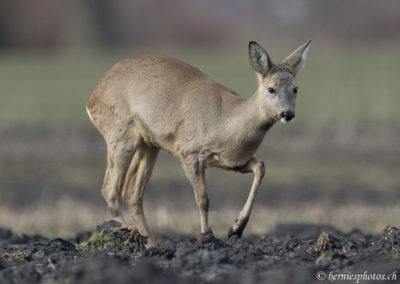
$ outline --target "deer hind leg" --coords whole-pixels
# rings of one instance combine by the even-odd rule
[[[142,143],[136,147],[136,150],[128,170],[126,174],[125,183],[122,194],[123,199],[128,206],[128,207],[136,226],[141,234],[148,237],[147,247],[151,247],[154,246],[154,241],[146,221],[143,209],[143,198],[146,187],[152,173],[153,169],[159,150],[159,148],[152,147]]]
[[[242,173],[246,173],[253,172],[254,174],[254,178],[252,186],[249,195],[245,204],[243,208],[240,212],[234,224],[230,229],[228,233],[228,238],[234,235],[241,236],[248,222],[254,202],[258,188],[264,176],[265,172],[265,167],[263,162],[256,159],[257,158],[252,158],[245,166],[235,170]]]
[[[201,166],[196,158],[188,159],[182,161],[182,162],[185,173],[193,188],[197,205],[199,209],[200,214],[201,228],[201,233],[205,233],[209,230],[208,226],[208,222],[209,200],[205,180],[205,169]]]
[[[121,193],[124,182],[125,177],[131,160],[134,153],[133,143],[130,139],[129,141],[124,143],[118,140],[115,140],[107,143],[107,167],[103,184],[102,190],[102,194],[107,203],[109,211],[112,217],[121,222],[125,225],[125,220],[120,208]]]

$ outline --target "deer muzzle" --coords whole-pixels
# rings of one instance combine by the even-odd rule
[[[290,111],[283,111],[279,114],[279,118],[281,122],[286,123],[287,123],[293,120],[295,116],[295,113],[294,112],[289,110]]]

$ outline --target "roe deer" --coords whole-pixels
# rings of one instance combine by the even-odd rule
[[[124,220],[120,210],[120,197],[126,203],[140,233],[148,238],[148,246],[153,246],[154,242],[145,219],[142,203],[145,189],[152,172],[158,153],[161,148],[171,153],[181,161],[184,171],[194,190],[196,202],[200,211],[201,233],[208,232],[208,215],[209,201],[205,181],[205,169],[209,167],[218,167],[243,173],[254,172],[254,178],[248,198],[228,234],[241,236],[250,216],[257,190],[264,175],[264,163],[253,156],[263,139],[265,134],[276,121],[288,122],[293,120],[297,87],[293,82],[297,73],[303,66],[311,40],[301,46],[285,59],[282,63],[275,65],[262,47],[252,40],[249,44],[249,58],[258,80],[258,87],[254,95],[246,99],[213,80],[198,69],[173,58],[161,56],[146,55],[125,59],[115,64],[101,79],[92,91],[87,106],[87,111],[93,123],[105,139],[107,147],[107,165],[102,192],[112,216]]]

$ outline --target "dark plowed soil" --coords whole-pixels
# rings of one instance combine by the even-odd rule
[[[296,224],[278,225],[273,232],[262,236],[246,236],[242,238],[216,239],[211,232],[198,237],[179,235],[167,232],[156,235],[159,243],[157,248],[145,249],[146,240],[132,226],[121,227],[118,222],[109,221],[96,228],[95,232],[81,233],[71,240],[55,239],[50,240],[41,236],[17,235],[6,229],[0,229],[0,283],[198,283],[321,283],[320,278],[328,282],[335,277],[353,278],[345,283],[356,283],[357,279],[369,279],[373,283],[396,283],[400,275],[400,230],[389,226],[378,236],[356,230],[348,234],[344,234],[332,227]],[[362,280],[359,283],[370,283]]]

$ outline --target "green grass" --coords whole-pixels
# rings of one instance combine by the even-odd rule
[[[97,248],[102,248],[108,243],[109,239],[103,232],[94,232],[90,238],[90,242],[94,245],[93,246]]]
[[[75,249],[78,251],[84,251],[88,250],[88,244],[87,242],[83,242],[81,243],[76,243],[75,245]]]
[[[363,121],[398,122],[400,118],[400,112],[396,109],[400,104],[400,85],[397,81],[400,58],[397,50],[389,48],[374,48],[362,49],[351,47],[333,52],[314,45],[311,50],[305,69],[299,74],[297,82],[300,88],[297,106],[297,119],[304,122],[326,122],[335,121],[350,123]],[[85,113],[85,105],[92,88],[107,69],[120,59],[132,55],[142,53],[138,51],[126,52],[111,51],[102,53],[85,54],[52,55],[5,53],[0,54],[0,91],[1,95],[0,114],[0,125],[6,126],[79,127],[91,125]],[[182,51],[160,52],[178,57],[198,67],[215,79],[244,96],[251,95],[256,88],[256,81],[247,59],[247,54],[245,50],[225,52],[219,51]],[[272,57],[277,62],[291,50],[284,51],[275,56],[276,50],[270,50]]]
[[[105,248],[109,243],[110,245],[111,238],[110,240],[109,236],[105,235],[104,232],[94,232],[89,239],[89,241],[85,241],[80,243],[76,243],[74,248],[78,251],[85,251],[89,249],[89,243],[87,242],[90,242],[93,248],[97,249],[101,249]]]
[[[394,120],[399,122],[400,116],[397,107],[400,103],[400,85],[396,83],[398,76],[398,67],[400,63],[400,58],[398,52],[392,51],[379,51],[373,49],[358,51],[352,50],[346,53],[335,54],[325,57],[319,56],[314,58],[311,56],[308,64],[298,80],[301,90],[298,102],[298,111],[305,120],[310,120],[313,116],[317,119],[347,121],[351,122],[358,121],[380,121],[385,122]]]
[[[90,92],[96,81],[107,68],[107,61],[94,58],[58,57],[46,57],[31,55],[22,56],[12,55],[1,56],[0,79],[2,102],[0,106],[0,120],[7,125],[12,124],[32,126],[76,126],[90,123],[85,118],[85,104]]]

